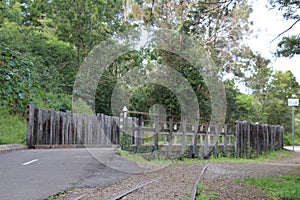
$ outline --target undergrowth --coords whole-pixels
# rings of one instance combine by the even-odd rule
[[[127,151],[121,150],[121,156],[133,161],[150,163],[159,164],[192,164],[199,163],[220,162],[264,162],[274,160],[278,160],[289,157],[291,157],[295,154],[293,152],[286,150],[282,150],[274,151],[267,153],[265,153],[255,158],[250,159],[244,158],[236,158],[228,156],[224,156],[212,157],[209,159],[205,160],[197,158],[194,159],[190,158],[185,158],[174,160],[165,159],[163,156],[159,156],[155,159],[151,160],[145,159],[145,155],[144,157],[143,154],[131,153]]]
[[[260,178],[249,178],[245,179],[244,183],[250,184],[255,186],[260,187],[272,198],[276,199],[291,200],[300,200],[300,176],[281,176],[278,178],[272,178],[268,177]]]
[[[27,124],[25,119],[24,119],[19,116],[10,114],[7,108],[0,106],[0,144],[24,144],[26,141],[26,128]]]

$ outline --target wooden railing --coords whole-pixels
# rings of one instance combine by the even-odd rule
[[[100,114],[95,115],[81,114],[76,114],[69,111],[65,112],[59,112],[52,110],[46,110],[35,108],[30,105],[28,115],[27,144],[30,148],[39,145],[102,145],[121,144],[121,138],[120,131],[130,137],[129,145],[138,150],[142,147],[149,147],[154,151],[158,150],[171,154],[175,152],[182,153],[189,152],[190,155],[202,156],[206,156],[212,153],[229,153],[241,157],[246,155],[257,154],[283,148],[283,138],[284,130],[282,126],[278,126],[261,124],[255,124],[244,121],[242,122],[238,121],[231,123],[220,124],[198,119],[193,120],[189,118],[185,117],[152,114],[139,112],[125,111],[120,111],[120,117],[113,117]]]
[[[140,112],[126,111],[120,111],[120,122],[123,132],[131,136],[131,145],[136,146],[138,151],[140,146],[153,146],[153,151],[158,150],[164,151],[168,154],[175,152],[185,153],[188,150],[191,155],[205,156],[211,153],[216,152],[230,153],[239,157],[254,154],[260,154],[269,151],[283,148],[283,135],[284,131],[282,126],[278,126],[259,124],[255,124],[244,121],[237,121],[232,123],[218,124],[214,124],[208,121],[196,119],[194,122],[190,119],[184,117],[164,115],[152,114]],[[153,120],[148,120],[150,116]],[[132,117],[128,118],[129,114]]]

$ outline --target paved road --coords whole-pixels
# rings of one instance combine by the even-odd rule
[[[295,153],[296,152],[300,152],[300,146],[294,146]],[[293,147],[291,146],[285,146],[284,148],[289,150],[293,150]]]
[[[38,200],[46,198],[57,193],[73,187],[87,187],[108,185],[132,175],[131,173],[123,172],[129,169],[136,167],[135,164],[128,161],[120,160],[121,158],[115,155],[112,149],[93,150],[92,154],[85,149],[52,149],[48,150],[24,150],[1,153],[0,156],[0,200],[10,200],[14,199],[19,200]],[[122,164],[125,170],[119,171],[111,168],[99,162],[99,158],[104,157],[108,160],[119,160],[115,163]],[[98,159],[94,159],[97,151]],[[116,157],[120,159],[111,159]],[[109,154],[112,156],[107,156]]]

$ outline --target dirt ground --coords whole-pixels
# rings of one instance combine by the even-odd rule
[[[138,174],[130,177],[115,184],[104,187],[90,188],[79,188],[65,194],[60,195],[57,199],[62,200],[71,200],[78,198],[84,200],[95,199],[112,199],[118,195],[126,191],[149,181],[159,179],[158,181],[134,192],[124,198],[125,199],[183,199],[187,199],[191,192],[194,184],[197,178],[200,174],[205,164],[173,164],[151,172]],[[207,186],[207,192],[214,192],[216,195],[215,199],[269,199],[260,188],[252,186],[241,184],[236,181],[238,179],[242,180],[251,177],[263,177],[267,176],[272,177],[277,177],[283,175],[295,175],[300,176],[300,153],[294,153],[295,156],[275,161],[244,163],[209,163],[209,167],[203,176],[202,183]]]

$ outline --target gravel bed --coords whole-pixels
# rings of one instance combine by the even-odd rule
[[[204,165],[202,164],[184,165],[186,164],[179,164],[175,165],[171,165],[159,170],[141,174],[134,176],[128,178],[116,184],[111,185],[106,187],[77,189],[64,195],[62,195],[56,199],[62,200],[66,200],[73,199],[84,194],[87,194],[82,200],[87,200],[93,199],[97,200],[102,199],[110,199],[135,187],[141,185],[145,183],[162,177],[160,180],[152,184],[146,186],[128,195],[125,199],[183,199],[189,196],[192,190],[194,184],[197,178],[201,173],[202,169]]]
[[[85,195],[81,200],[89,200],[110,199],[128,190],[157,178],[164,177],[157,182],[156,182],[130,194],[122,199],[156,199],[186,199],[190,194],[197,177],[201,174],[204,164],[174,164],[155,171],[135,175],[130,177],[110,186],[93,188],[80,188],[63,195],[61,195],[56,199],[61,200],[73,200],[80,196]],[[213,192],[217,195],[215,199],[271,199],[259,188],[252,186],[243,184],[236,181],[239,178],[242,182],[245,178],[254,177],[263,177],[267,176],[274,177],[291,174],[300,175],[300,154],[298,153],[294,157],[272,162],[248,163],[210,163],[208,169],[204,175],[202,181],[207,187],[207,192]]]

